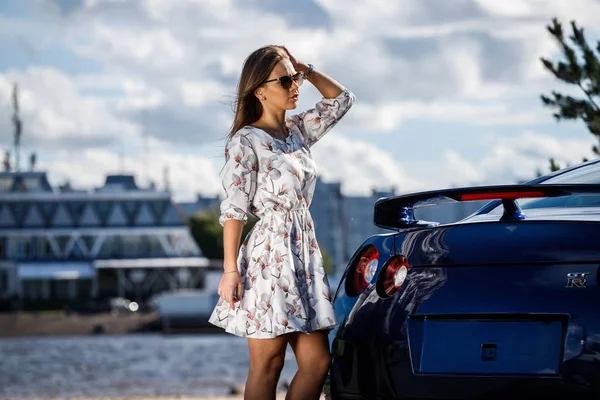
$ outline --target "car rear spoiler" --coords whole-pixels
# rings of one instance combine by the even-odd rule
[[[557,197],[563,196],[578,195],[600,194],[600,184],[525,184],[521,185],[503,185],[457,188],[423,192],[377,199],[374,205],[374,225],[386,229],[402,229],[420,227],[437,226],[437,222],[420,221],[415,218],[414,210],[422,207],[452,202],[487,200],[501,200],[505,211],[499,220],[504,221],[516,221],[526,219],[524,214],[516,201],[517,199],[526,198]]]

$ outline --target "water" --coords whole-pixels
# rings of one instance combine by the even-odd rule
[[[184,335],[164,336],[160,334],[141,334],[120,336],[0,338],[0,399],[29,398],[64,398],[88,396],[215,395],[228,393],[232,386],[243,387],[246,379],[249,357],[246,340],[230,335]],[[290,382],[297,368],[292,350],[288,347],[284,369],[279,383]]]

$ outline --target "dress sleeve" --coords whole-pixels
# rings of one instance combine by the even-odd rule
[[[224,174],[222,182],[226,195],[220,206],[220,212],[219,223],[223,226],[226,221],[232,219],[240,220],[246,223],[248,219],[248,214],[252,208],[252,201],[256,188],[258,165],[258,161],[255,152],[249,139],[245,135],[237,133],[231,138],[226,147],[225,154],[225,161]]]
[[[311,109],[299,114],[290,117],[292,124],[295,125],[302,135],[306,144],[310,147],[328,132],[345,114],[351,107],[355,100],[354,94],[345,88],[336,98],[324,98],[316,104],[315,108]]]

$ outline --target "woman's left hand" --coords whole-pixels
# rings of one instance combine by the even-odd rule
[[[301,71],[306,74],[308,69],[308,66],[304,63],[294,57],[284,45],[279,46],[285,51],[292,64],[292,65],[296,71]]]
[[[328,99],[332,99],[336,97],[344,90],[344,86],[343,86],[332,78],[328,76],[321,71],[311,73],[311,77],[307,77],[309,68],[307,64],[295,58],[284,45],[278,46],[286,53],[295,71],[304,73],[305,77],[312,85],[316,87],[323,97]]]

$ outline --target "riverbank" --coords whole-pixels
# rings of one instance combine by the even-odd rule
[[[49,336],[96,335],[102,334],[113,335],[148,332],[161,332],[165,331],[157,311],[145,313],[114,314],[110,313],[86,314],[67,313],[63,311],[46,311],[44,312],[10,312],[0,313],[0,337]],[[219,333],[219,330],[214,327],[182,321],[178,324],[171,322],[167,333],[174,333],[180,330],[187,332],[202,333]]]
[[[127,400],[186,400],[241,400],[248,371],[249,355],[246,339],[227,334],[188,334],[166,335],[159,333],[141,334],[9,337],[0,338],[0,353],[2,357],[0,364],[0,400]],[[284,398],[284,394],[297,371],[297,365],[292,348],[287,347],[284,365],[278,385],[280,398]]]

